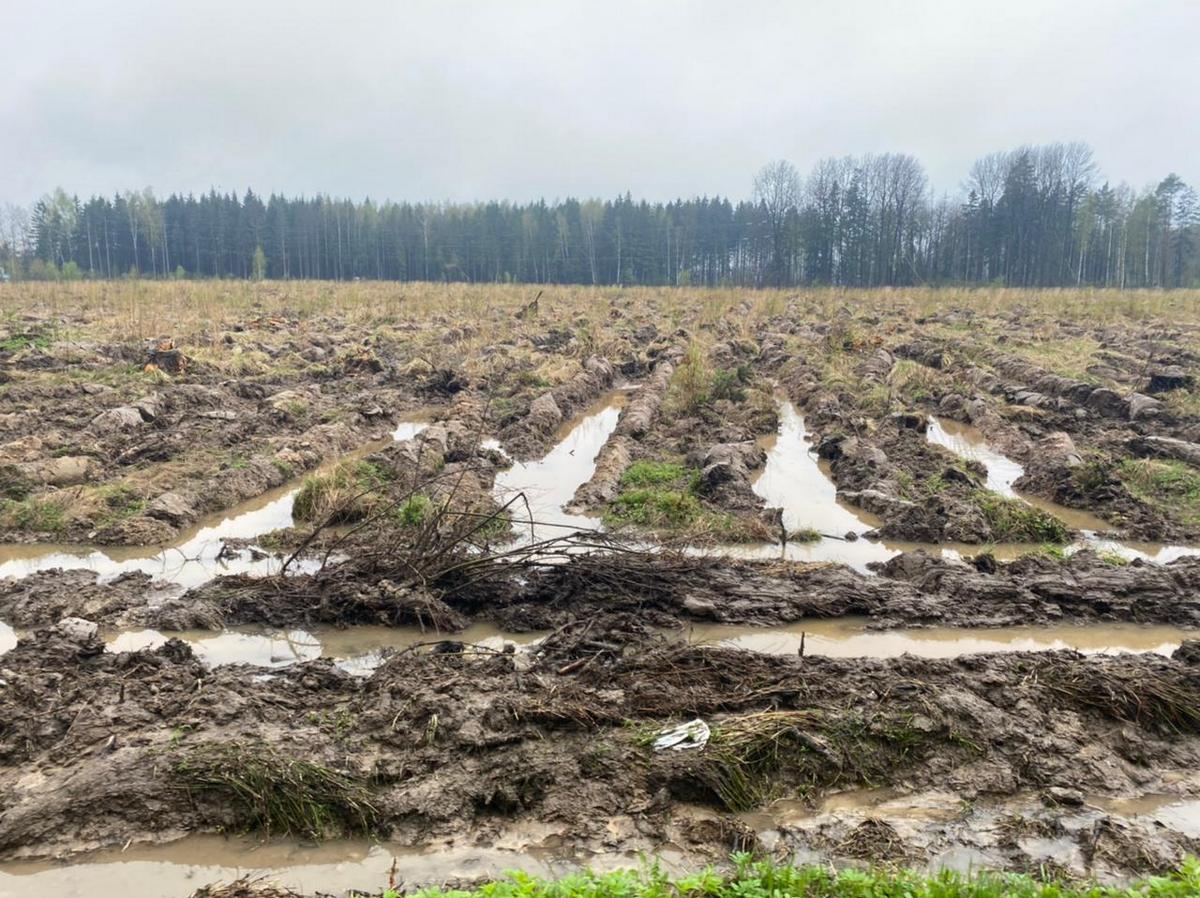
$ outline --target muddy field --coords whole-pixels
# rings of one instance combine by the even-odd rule
[[[984,292],[759,293],[403,285],[177,285],[0,286],[0,894],[188,895],[207,882],[260,870],[305,893],[382,889],[393,859],[404,883],[464,881],[516,866],[538,871],[627,863],[646,851],[683,870],[745,850],[805,860],[1004,869],[1114,881],[1171,867],[1200,847],[1200,297],[1188,294]],[[662,735],[694,720],[679,746],[656,744]]]

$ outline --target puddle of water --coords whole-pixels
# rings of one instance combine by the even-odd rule
[[[0,898],[52,895],[56,898],[185,898],[202,886],[249,877],[308,894],[379,894],[387,885],[394,864],[396,885],[433,885],[457,880],[496,879],[513,870],[544,878],[556,878],[586,868],[600,872],[644,866],[642,853],[625,852],[573,855],[559,848],[566,833],[552,824],[534,822],[514,832],[490,839],[488,845],[459,846],[449,843],[417,846],[349,840],[320,843],[279,840],[265,842],[212,835],[191,835],[167,844],[91,853],[65,865],[48,861],[24,861],[0,864]],[[680,852],[668,847],[654,850],[656,861],[672,876],[688,872],[687,858]]]
[[[943,447],[962,458],[982,463],[987,469],[986,485],[988,489],[1010,498],[1018,498],[1057,517],[1074,530],[1092,533],[1110,530],[1112,525],[1095,515],[1083,510],[1063,506],[1040,497],[1017,492],[1013,488],[1013,483],[1025,473],[1022,465],[992,448],[983,433],[973,426],[947,419],[930,417],[928,421],[927,438],[929,442]]]
[[[1170,654],[1194,632],[1172,627],[1117,623],[1099,625],[987,628],[960,628],[942,627],[922,629],[867,630],[865,618],[839,618],[827,620],[816,619],[772,628],[759,628],[722,624],[692,624],[689,634],[690,641],[746,649],[768,654],[797,655],[803,640],[806,655],[848,658],[858,657],[887,658],[908,654],[930,658],[951,658],[973,653],[1039,651],[1070,649],[1091,654],[1112,654],[1124,652]]]
[[[295,629],[284,631],[254,627],[236,628],[215,633],[211,631],[174,631],[168,634],[149,629],[114,633],[107,638],[108,650],[113,652],[130,651],[161,646],[170,636],[184,640],[202,661],[210,665],[242,663],[265,667],[281,667],[322,657],[334,659],[340,667],[353,674],[368,675],[385,660],[390,650],[400,650],[419,643],[448,639],[499,651],[508,643],[518,646],[531,645],[545,636],[543,632],[507,633],[485,623],[477,623],[458,633],[442,634],[413,627],[393,628],[378,626],[360,626],[342,629],[331,627],[315,627],[311,630]]]
[[[294,501],[303,481],[301,477],[226,510],[207,517],[184,532],[168,547],[98,547],[83,545],[0,545],[0,577],[23,577],[38,571],[56,568],[93,570],[105,580],[126,572],[138,571],[188,587],[197,586],[221,574],[265,575],[277,571],[282,562],[271,556],[255,560],[244,552],[233,558],[217,559],[223,539],[251,539],[274,530],[291,526]],[[413,438],[429,425],[424,415],[415,415],[400,423],[392,435],[398,441]],[[385,441],[372,443],[322,466],[337,463],[347,458],[362,457],[389,444]],[[307,562],[292,566],[298,572],[314,568]]]
[[[1003,495],[1019,499],[1059,518],[1069,527],[1082,533],[1083,539],[1067,549],[1072,552],[1084,547],[1117,554],[1129,559],[1139,558],[1158,563],[1165,563],[1183,557],[1200,553],[1200,548],[1156,543],[1121,542],[1096,536],[1113,526],[1101,518],[1084,510],[1066,507],[1040,497],[1015,491],[1011,484],[1025,472],[1023,466],[993,449],[982,432],[973,426],[950,420],[929,417],[927,437],[930,442],[944,447],[961,457],[982,462],[987,469],[987,488]]]
[[[790,401],[779,401],[779,433],[760,441],[767,454],[766,464],[753,483],[753,491],[763,498],[768,506],[783,508],[783,524],[789,532],[810,528],[828,534],[862,533],[879,526],[879,519],[838,500],[836,487],[825,464],[818,462],[812,449],[804,421]]]
[[[784,799],[773,802],[761,810],[740,814],[738,819],[756,830],[773,829],[812,822],[823,816],[847,814],[916,821],[943,822],[963,817],[964,810],[961,798],[954,793],[933,791],[905,795],[894,788],[864,788],[832,793],[814,803],[799,799]]]
[[[1089,803],[1107,812],[1136,819],[1147,819],[1192,838],[1200,838],[1200,799],[1182,799],[1177,795],[1148,795],[1136,798],[1116,799],[1092,799]]]
[[[203,885],[232,881],[242,876],[265,877],[266,881],[307,893],[346,894],[349,888],[374,895],[387,886],[391,864],[396,863],[397,881],[440,883],[451,879],[501,875],[505,871],[518,869],[539,876],[560,875],[576,865],[557,860],[545,848],[466,848],[425,850],[359,841],[345,841],[317,844],[283,841],[257,843],[249,840],[196,835],[169,844],[95,853],[69,865],[40,862],[20,862],[0,865],[0,898],[52,895],[56,898],[184,898]]]
[[[510,508],[519,542],[532,543],[568,534],[573,530],[590,530],[600,527],[598,518],[567,513],[563,509],[573,498],[577,488],[592,478],[596,456],[616,426],[619,415],[628,398],[628,391],[617,390],[606,394],[569,422],[561,426],[555,436],[555,445],[543,459],[526,462],[516,462],[508,469],[497,474],[493,491],[497,500],[502,503],[523,492],[528,505],[519,499]]]

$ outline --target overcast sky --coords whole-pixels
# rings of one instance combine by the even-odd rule
[[[81,195],[151,186],[158,192],[244,189],[416,200],[633,195],[653,199],[704,193],[748,196],[754,170],[770,158],[788,158],[804,172],[821,156],[900,150],[920,157],[938,191],[956,192],[973,158],[1032,141],[1085,140],[1107,178],[1143,186],[1172,171],[1200,185],[1200,0],[814,0],[783,2],[680,0],[497,0],[472,2],[388,0],[27,0],[6,0],[0,37],[0,199],[26,204],[57,185]]]

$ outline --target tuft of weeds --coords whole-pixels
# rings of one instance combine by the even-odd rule
[[[620,480],[621,485],[634,488],[660,486],[676,483],[689,476],[690,472],[682,465],[677,463],[643,460],[632,463],[622,474]]]
[[[670,387],[670,404],[680,411],[689,412],[698,410],[707,404],[711,397],[712,374],[707,361],[704,348],[697,342],[693,341],[688,347],[683,358],[672,376]]]
[[[416,527],[424,524],[433,512],[433,504],[429,497],[418,492],[393,509],[392,514],[396,521],[405,527]]]
[[[0,464],[0,500],[6,499],[19,501],[27,498],[38,485],[35,480],[22,472],[15,464]]]
[[[1009,498],[987,490],[977,490],[972,495],[972,500],[982,513],[991,528],[993,541],[1002,542],[1013,542],[1059,544],[1067,543],[1070,529],[1059,519],[1050,513],[1017,499]]]
[[[328,473],[311,475],[305,479],[294,501],[293,516],[296,520],[313,522],[324,520],[333,524],[355,523],[366,518],[380,502],[380,493],[391,480],[390,471],[366,460],[341,463]]]
[[[145,507],[146,501],[129,484],[118,483],[99,487],[93,491],[91,498],[99,503],[100,511],[94,522],[96,529],[105,529],[119,522],[140,514]]]
[[[835,714],[814,710],[760,712],[727,719],[713,728],[702,777],[730,811],[746,811],[772,798],[780,775],[784,774],[802,789],[846,781],[875,785],[887,781],[898,765],[914,757],[935,734],[913,727],[910,716]]]
[[[751,375],[749,367],[744,365],[739,365],[736,369],[716,371],[712,376],[709,392],[710,398],[716,400],[722,399],[737,402],[745,401],[746,395],[745,386],[750,383]]]
[[[824,537],[821,531],[811,528],[800,528],[796,530],[788,532],[787,536],[788,542],[807,543],[813,543],[821,541]]]
[[[1116,720],[1178,734],[1200,732],[1200,689],[1184,675],[1174,671],[1143,671],[1094,665],[1070,665],[1048,660],[1037,671],[1037,681],[1049,690]]]
[[[172,766],[173,775],[190,793],[212,796],[231,807],[239,820],[249,829],[272,835],[299,835],[319,839],[331,835],[367,834],[374,828],[378,815],[367,788],[359,778],[313,762],[291,758],[264,744],[206,742],[190,747]]]
[[[610,505],[603,518],[608,525],[634,524],[642,527],[657,528],[678,528],[688,526],[700,517],[702,509],[696,497],[688,492],[672,489],[640,488],[622,492]]]
[[[705,778],[726,807],[735,812],[748,810],[761,804],[771,797],[773,775],[789,760],[795,762],[798,756],[811,752],[806,734],[817,729],[822,716],[816,711],[774,711],[752,714],[728,719],[713,729],[709,744],[704,751],[709,755]]]
[[[1173,519],[1188,524],[1200,524],[1200,471],[1182,462],[1170,460],[1148,459],[1126,459],[1121,462],[1118,469],[1120,479],[1135,496],[1157,507]]]
[[[50,337],[44,334],[18,334],[0,342],[0,352],[14,352],[30,348],[47,349],[51,342]]]
[[[0,522],[5,528],[33,532],[57,533],[65,529],[67,521],[65,497],[61,493],[46,497],[29,496],[19,501],[8,501],[0,505]]]
[[[931,398],[938,393],[945,378],[932,368],[908,359],[897,359],[887,377],[888,386],[894,395],[903,396],[915,403]]]

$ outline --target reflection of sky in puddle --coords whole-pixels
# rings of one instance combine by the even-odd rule
[[[512,466],[496,475],[493,493],[500,504],[516,498],[510,508],[517,538],[523,542],[536,542],[569,534],[574,529],[592,530],[601,526],[598,519],[582,515],[569,514],[563,509],[572,499],[579,486],[590,480],[594,473],[596,456],[614,430],[627,396],[626,391],[615,391],[604,396],[558,431],[554,447],[542,459],[528,462],[514,462]]]
[[[809,543],[735,545],[714,547],[706,552],[748,560],[843,563],[864,573],[871,562],[882,562],[902,552],[920,549],[944,558],[957,559],[987,551],[1002,561],[1016,558],[1037,548],[1029,544],[976,545],[951,543],[925,544],[891,540],[846,540],[834,538],[850,532],[861,534],[880,525],[878,517],[839,500],[827,464],[818,460],[808,438],[803,419],[789,401],[779,402],[780,433],[761,442],[767,452],[767,462],[753,487],[769,506],[782,508],[785,527],[791,532],[810,528],[827,535],[823,539]],[[1092,514],[1015,493],[1011,485],[1023,472],[1022,466],[990,448],[978,430],[953,422],[930,419],[929,440],[961,456],[981,461],[988,469],[988,487],[1004,495],[1018,497],[1062,517],[1069,526],[1084,531],[1082,540],[1066,548],[1067,553],[1086,547],[1161,563],[1200,552],[1192,547],[1133,542],[1123,543],[1094,536],[1094,530],[1110,526]]]
[[[1071,649],[1087,653],[1153,652],[1168,655],[1193,632],[1169,626],[1150,626],[1122,623],[1026,627],[964,628],[944,627],[869,631],[863,618],[816,619],[768,628],[720,624],[692,624],[688,631],[691,642],[741,648],[769,654],[797,655],[803,640],[805,654],[818,656],[887,658],[907,654],[930,658],[950,658],[973,653],[1037,651]]]
[[[52,545],[0,545],[0,577],[22,577],[38,571],[56,568],[92,570],[107,580],[125,572],[138,571],[187,587],[199,585],[221,574],[268,574],[278,570],[282,562],[271,556],[255,559],[248,553],[239,553],[234,558],[217,559],[224,539],[252,539],[271,531],[291,526],[293,504],[300,487],[300,480],[293,481],[208,518],[183,533],[178,541],[167,548]],[[401,422],[392,435],[398,441],[416,437],[427,425],[422,419]],[[376,450],[386,444],[373,444],[350,456]],[[306,562],[293,565],[297,573],[313,567]]]
[[[1112,525],[1095,515],[1083,510],[1066,507],[1040,497],[1017,493],[1011,486],[1024,472],[1023,466],[992,448],[983,434],[972,426],[949,420],[930,417],[927,436],[930,442],[944,447],[961,457],[982,462],[987,469],[987,488],[1001,494],[1020,499],[1056,516],[1074,530],[1081,531],[1083,539],[1068,549],[1073,552],[1085,547],[1118,554],[1129,559],[1137,558],[1163,563],[1179,558],[1200,553],[1200,548],[1156,543],[1124,542],[1098,537],[1097,533],[1111,529]]]
[[[165,634],[155,630],[127,631],[111,635],[107,650],[117,652],[159,647],[170,637],[179,638],[187,642],[200,660],[209,665],[236,664],[240,663],[266,667],[280,667],[323,657],[335,659],[339,666],[351,673],[368,674],[385,660],[390,650],[399,650],[423,643],[450,640],[499,651],[508,643],[519,646],[537,642],[544,634],[535,632],[515,634],[505,633],[490,625],[479,623],[457,633],[439,633],[412,627],[357,626],[349,628],[315,627],[310,631],[298,629],[284,631],[250,627],[219,631],[184,631]]]

